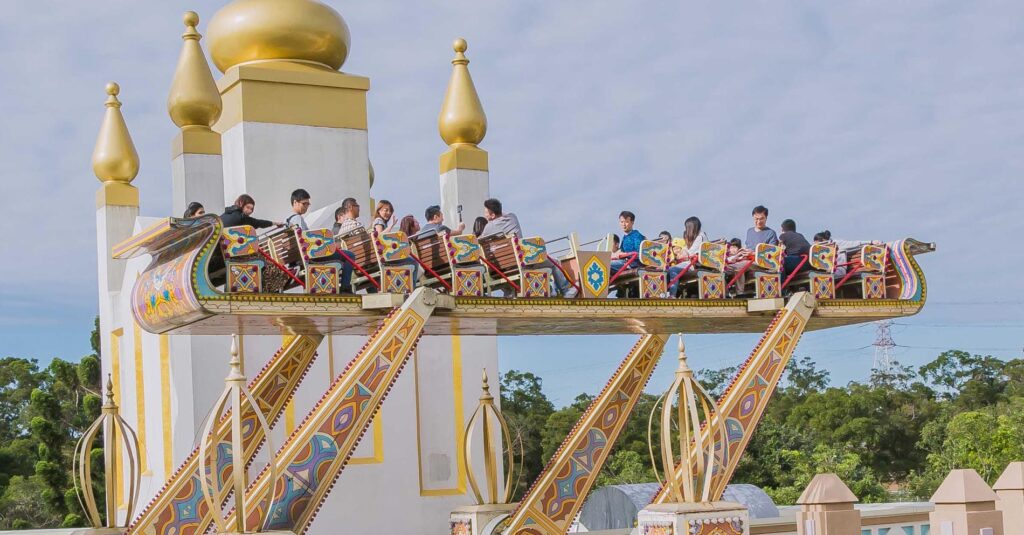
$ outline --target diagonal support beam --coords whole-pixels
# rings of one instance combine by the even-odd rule
[[[717,428],[717,419],[724,418],[727,438],[727,447],[721,469],[713,473],[710,500],[715,501],[720,499],[776,388],[816,306],[815,299],[806,292],[799,292],[792,297],[786,307],[778,312],[757,346],[741,367],[733,381],[722,396],[713,415],[710,427],[706,427],[704,431]],[[691,473],[694,468],[680,464],[675,467],[674,476],[679,480]],[[652,503],[665,503],[670,497],[664,486],[656,495]],[[722,444],[716,444],[716,449],[720,449]]]
[[[386,319],[344,371],[335,381],[302,423],[274,456],[272,460],[281,476],[271,490],[271,506],[260,498],[266,495],[270,483],[268,470],[264,470],[246,489],[246,531],[269,530],[288,530],[300,535],[308,528],[406,363],[438,301],[438,295],[433,289],[419,288],[395,311]],[[228,525],[234,522],[234,510],[228,514]],[[257,525],[265,518],[265,526]]]
[[[129,529],[128,534],[165,535],[194,535],[203,533],[208,522],[201,522],[205,518],[211,518],[200,489],[198,447],[196,447]],[[316,357],[316,350],[322,340],[323,335],[303,335],[289,338],[260,373],[250,382],[249,387],[261,410],[271,424],[279,418]],[[230,451],[230,412],[217,425],[214,432],[218,438],[217,463],[225,468],[219,475],[225,492],[218,498],[222,504],[228,497],[230,486],[223,483],[231,478],[232,467]],[[248,400],[243,401],[243,439],[246,464],[250,463],[265,441],[265,437]]]
[[[616,440],[619,436],[661,356],[667,339],[666,335],[644,335],[622,362],[601,393],[591,404],[539,476],[535,484],[527,493],[512,516],[506,533],[510,535],[550,535],[566,533],[595,481]]]

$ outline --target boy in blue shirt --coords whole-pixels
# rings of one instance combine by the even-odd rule
[[[644,235],[634,228],[635,218],[635,214],[629,211],[622,211],[619,216],[619,223],[623,233],[618,251],[612,253],[611,258],[610,269],[613,276],[628,263],[629,268],[635,268],[639,266],[639,252],[641,243],[645,240]]]

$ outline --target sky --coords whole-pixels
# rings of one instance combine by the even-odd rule
[[[939,251],[919,258],[928,279],[929,299],[923,312],[893,325],[894,357],[916,367],[953,348],[1010,359],[1024,357],[1024,286],[1020,282],[1024,156],[1024,4],[1017,2],[658,2],[652,1],[362,2],[330,0],[351,28],[353,48],[342,70],[371,78],[368,100],[370,156],[377,174],[373,197],[390,199],[401,216],[438,202],[437,158],[445,149],[435,125],[451,67],[453,38],[466,37],[472,75],[487,115],[491,192],[519,217],[527,233],[553,237],[575,231],[589,239],[617,230],[618,211],[633,210],[642,233],[681,232],[684,218],[697,214],[711,238],[741,236],[750,223],[750,207],[761,203],[771,208],[770,226],[791,217],[807,235],[827,228],[840,238],[892,240],[907,237],[937,243]],[[109,79],[121,83],[123,111],[141,158],[141,214],[162,217],[170,212],[170,141],[176,132],[164,104],[180,48],[183,10],[200,12],[200,32],[224,0],[71,2],[52,0],[12,0],[0,16],[0,118],[0,211],[4,216],[0,269],[0,356],[74,359],[89,352],[89,332],[97,309],[94,193],[99,186],[89,164]],[[635,341],[633,336],[501,337],[501,368],[537,372],[555,405],[563,405],[582,392],[597,392]],[[876,326],[862,325],[806,334],[796,352],[829,370],[836,385],[869,377]],[[691,335],[686,345],[693,367],[719,368],[740,363],[759,335]],[[674,359],[665,358],[648,388],[663,389],[671,380]]]

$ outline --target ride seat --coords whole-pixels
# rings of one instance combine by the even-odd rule
[[[220,243],[220,249],[224,258],[226,270],[226,277],[225,290],[229,293],[262,293],[262,275],[265,264],[259,253],[256,231],[254,227],[246,225],[222,228]]]

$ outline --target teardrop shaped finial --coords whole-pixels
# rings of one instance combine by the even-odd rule
[[[173,122],[181,129],[197,128],[207,130],[219,119],[223,108],[221,96],[200,43],[202,37],[196,28],[199,22],[199,15],[193,11],[186,11],[183,16],[183,22],[186,28],[182,36],[183,44],[169,93],[167,103],[168,112]]]
[[[92,158],[94,174],[102,183],[119,182],[127,185],[137,176],[139,169],[139,158],[121,111],[122,102],[118,99],[120,88],[116,82],[109,82],[105,88],[107,96],[105,103],[106,109],[97,139]]]
[[[678,358],[679,364],[678,371],[683,372],[692,372],[691,368],[688,366],[687,357],[685,351],[685,345],[684,338],[682,333],[677,333],[678,341]]]
[[[478,145],[486,135],[487,123],[485,114],[468,69],[469,61],[464,54],[468,47],[466,40],[459,37],[453,44],[453,48],[456,53],[455,58],[451,61],[453,68],[438,122],[440,136],[449,146],[461,144]]]
[[[489,387],[489,382],[486,368],[482,370],[482,394],[480,400],[483,401],[489,400],[493,400],[493,397],[490,392]]]
[[[110,405],[114,405],[114,399],[113,388],[112,375],[108,373],[108,378],[105,387],[106,391],[105,394],[106,400],[106,404]]]
[[[230,352],[231,357],[229,363],[230,370],[225,382],[240,381],[244,383],[245,377],[242,371],[242,363],[240,349],[239,336],[234,334],[231,341]]]

